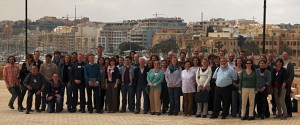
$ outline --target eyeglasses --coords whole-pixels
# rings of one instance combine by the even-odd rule
[[[251,63],[245,63],[248,64],[253,64]]]

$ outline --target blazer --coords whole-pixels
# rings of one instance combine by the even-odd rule
[[[132,65],[131,64],[129,71],[130,82],[129,85],[135,84],[134,83],[134,71],[135,67]],[[126,66],[125,65],[121,67],[120,70],[121,80],[121,84],[124,84],[124,77],[126,69]]]
[[[287,80],[287,70],[284,68],[282,66],[277,75],[276,74],[276,69],[273,69],[271,73],[272,80],[271,81],[273,88],[276,80],[277,80],[279,84],[278,89],[280,94],[281,91],[283,82],[286,82]],[[287,88],[287,86],[284,87]]]
[[[134,83],[139,87],[146,87],[148,83],[147,80],[147,73],[148,73],[150,69],[148,67],[144,67],[143,73],[141,73],[140,67],[136,68],[134,70],[134,81],[135,79]],[[142,81],[141,83],[137,80],[141,79]],[[141,77],[143,78],[140,78]]]
[[[290,94],[291,93],[291,89],[292,83],[294,79],[295,75],[294,70],[294,65],[289,62],[287,65],[287,69],[286,67],[287,73],[287,79],[286,84],[287,94]]]

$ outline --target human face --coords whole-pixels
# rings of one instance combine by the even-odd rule
[[[158,60],[157,59],[156,56],[152,56],[151,60],[154,61]]]
[[[110,66],[115,66],[115,61],[110,61]]]
[[[250,69],[251,69],[252,63],[251,61],[247,61],[246,63],[246,67]]]
[[[57,60],[59,59],[60,55],[58,54],[54,54],[54,59]]]
[[[199,55],[199,49],[194,49],[194,55],[197,56]]]
[[[282,67],[283,64],[279,61],[277,61],[276,64],[278,68]]]
[[[166,61],[162,61],[161,63],[161,67],[162,67],[166,68],[167,66],[167,65]]]
[[[182,53],[181,55],[180,53],[180,57],[181,61],[185,61],[186,55]]]
[[[268,55],[269,61],[273,62],[271,61],[274,61],[274,54],[270,54]]]
[[[241,59],[237,59],[237,65],[240,66],[242,65],[242,60]]]
[[[46,57],[46,63],[51,63],[51,58],[50,57]]]
[[[219,54],[220,57],[224,57],[225,55],[226,54],[222,51],[220,51]]]
[[[240,51],[240,56],[241,58],[245,58],[245,53],[241,52]]]
[[[140,67],[144,67],[145,65],[145,60],[143,59],[139,59],[139,65]]]
[[[232,62],[234,61],[234,54],[232,53],[231,52],[228,56],[229,61]]]
[[[95,56],[91,55],[89,57],[89,63],[94,64],[94,57]]]
[[[69,63],[70,61],[70,56],[69,55],[65,56],[64,60],[65,58],[65,63]]]
[[[14,58],[12,57],[11,56],[8,60],[8,61],[10,64],[14,64],[15,62]]]
[[[39,59],[40,55],[40,53],[38,52],[34,52],[34,57],[37,61]]]
[[[104,61],[103,58],[100,58],[98,63],[101,65],[104,65]]]
[[[78,55],[74,54],[72,56],[72,62],[76,62],[77,60],[77,56]]]
[[[123,58],[119,58],[119,64],[123,64],[124,63],[124,59]]]
[[[206,60],[202,60],[201,64],[202,64],[203,67],[207,67],[208,65],[208,61]]]
[[[227,66],[227,60],[225,59],[221,59],[220,62],[221,68],[226,68]]]
[[[79,54],[77,58],[78,62],[83,62],[83,55]]]
[[[58,78],[59,80],[58,74],[54,74],[53,77],[54,84],[57,84],[58,82]]]
[[[108,66],[109,64],[109,59],[105,59],[105,65]]]
[[[185,69],[189,70],[191,66],[189,62],[185,63]]]
[[[148,61],[147,64],[148,67],[151,68],[152,68],[153,64],[153,61]]]
[[[161,66],[160,65],[159,61],[155,61],[154,64],[154,68],[157,69]]]
[[[33,74],[37,74],[38,73],[38,69],[37,66],[33,66],[31,67],[31,71]]]
[[[178,60],[176,59],[178,58],[172,58],[172,65],[175,65],[173,66],[177,65]]]
[[[33,59],[30,57],[26,57],[26,61],[27,63],[31,63]]]
[[[268,61],[265,59],[267,58],[265,58],[262,56],[260,56],[260,60]]]
[[[199,64],[198,59],[194,58],[193,61],[194,66],[198,66],[198,62]]]
[[[262,61],[261,60],[259,64],[260,68],[264,69],[262,68],[266,68],[266,63]]]
[[[130,65],[131,61],[129,58],[125,58],[125,62],[124,60],[125,64],[126,65],[128,65],[126,66]]]
[[[289,61],[289,55],[287,53],[283,53],[282,56],[283,60],[287,61],[288,59]]]

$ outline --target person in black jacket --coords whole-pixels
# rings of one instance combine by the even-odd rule
[[[134,70],[134,77],[135,83],[137,87],[136,96],[136,109],[135,114],[139,114],[140,113],[141,101],[141,96],[143,91],[144,102],[143,100],[144,104],[143,109],[144,109],[143,114],[147,114],[148,110],[150,107],[149,101],[149,96],[146,89],[147,83],[147,74],[149,70],[146,66],[145,68],[145,59],[142,57],[140,57],[138,63],[139,63],[139,67]]]
[[[106,96],[106,100],[108,107],[108,113],[114,113],[118,111],[117,102],[117,98],[119,78],[119,68],[115,66],[116,61],[115,58],[111,58],[109,62],[110,64],[105,72],[105,78]]]
[[[47,98],[48,106],[47,112],[49,113],[53,113],[55,111],[58,113],[62,111],[62,98],[64,86],[63,85],[59,80],[58,74],[54,74],[52,80],[50,80],[50,84],[48,96]]]
[[[66,86],[67,92],[67,106],[68,112],[72,112],[71,113],[76,111],[76,107],[72,107],[72,89],[71,80],[72,66],[71,59],[70,55],[65,55],[64,62],[60,65],[59,70],[59,74],[60,80],[63,84],[65,88]],[[64,91],[63,93],[63,97],[62,99],[64,100]]]
[[[73,111],[76,111],[76,107],[78,103],[78,89],[80,92],[80,109],[81,113],[85,113],[85,106],[86,100],[85,95],[84,72],[84,66],[87,64],[84,62],[84,58],[82,54],[78,54],[78,61],[72,65],[72,74],[71,72],[72,80],[71,78],[72,93],[70,95],[72,96],[72,100],[71,104],[73,108]]]
[[[19,77],[21,81],[21,93],[19,98],[20,98],[21,103],[23,103],[24,97],[27,91],[26,85],[25,87],[23,83],[26,77],[30,72],[31,65],[33,64],[33,56],[32,54],[28,54],[27,56],[26,54],[26,62],[23,63],[21,68]],[[24,110],[26,109],[22,106],[24,105],[21,106],[23,111]]]
[[[275,68],[277,69],[272,70],[272,78],[271,82],[274,89],[275,102],[276,102],[278,113],[276,117],[274,118],[281,118],[282,120],[286,120],[287,118],[287,110],[285,102],[286,88],[287,74],[287,70],[284,68],[283,67],[284,61],[280,58],[276,60],[277,67]]]

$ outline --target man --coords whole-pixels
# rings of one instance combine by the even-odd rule
[[[135,54],[133,58],[132,65],[136,67],[140,66],[139,65],[139,55],[137,54]]]
[[[63,59],[61,57],[61,53],[59,51],[55,51],[54,53],[54,57],[52,61],[58,68],[61,63],[62,63]]]
[[[22,101],[20,97],[21,90],[20,89],[20,80],[18,78],[20,71],[19,67],[15,65],[16,59],[14,56],[9,56],[7,59],[7,63],[8,63],[3,69],[3,76],[6,86],[6,87],[11,94],[13,96],[11,97],[8,105],[10,109],[15,109],[13,105],[17,97],[18,97],[18,111],[21,112],[23,111],[22,106]]]
[[[95,104],[96,112],[98,113],[102,113],[100,110],[100,99],[99,95],[100,91],[100,77],[104,77],[102,76],[100,76],[100,67],[99,65],[94,63],[95,58],[94,54],[90,54],[89,57],[89,64],[86,64],[84,67],[84,77],[86,85],[87,90],[88,102],[88,109],[89,113],[93,113],[92,100],[92,91],[93,93],[94,99],[96,106]]]
[[[200,53],[199,48],[194,48],[193,52],[192,57],[197,56],[195,57],[199,57],[199,51]]]
[[[223,110],[221,116],[222,119],[226,119],[227,115],[229,114],[229,110],[231,98],[232,90],[232,83],[235,82],[236,84],[237,77],[237,73],[231,68],[227,65],[228,60],[225,58],[221,58],[220,63],[220,67],[216,69],[216,70],[214,73],[213,78],[216,79],[216,84],[214,101],[214,105],[213,114],[211,115],[211,119],[213,119],[218,118],[219,112],[221,108],[221,101],[222,103]]]
[[[268,65],[267,69],[270,71],[271,71],[276,68],[276,66],[275,57],[273,53],[269,53],[268,56]],[[272,106],[272,109],[273,115],[277,116],[275,115],[277,115],[276,111],[277,107],[276,105],[275,98],[274,94],[272,94],[272,98],[270,102],[271,102]],[[272,78],[275,76],[271,76]]]
[[[205,57],[204,53],[202,52],[200,52],[199,55],[200,62],[198,63],[202,62],[202,61]]]
[[[288,117],[292,117],[292,109],[291,92],[291,88],[294,78],[295,75],[294,70],[294,66],[290,61],[290,60],[289,56],[287,52],[284,52],[282,55],[283,61],[284,59],[284,63],[283,67],[287,70],[287,75],[285,76],[289,76],[288,77],[286,81],[286,88],[287,92],[286,93],[285,100],[287,111]]]
[[[219,52],[219,56],[220,58],[224,58],[225,56],[225,51],[224,50],[220,50]]]
[[[35,95],[35,109],[37,112],[41,112],[39,108],[40,108],[41,98],[41,93],[44,89],[44,86],[46,82],[47,82],[45,78],[42,74],[38,72],[38,67],[36,65],[32,65],[31,68],[31,73],[29,73],[26,77],[24,81],[24,86],[26,86],[28,90],[27,105],[25,114],[29,114],[30,111],[32,106],[32,100],[34,93]]]
[[[184,52],[180,52],[180,59],[179,63],[183,70],[184,70],[186,58],[186,53]]]
[[[142,57],[140,57],[139,60],[139,67],[134,69],[134,78],[136,85],[137,89],[136,94],[136,109],[135,114],[139,114],[140,113],[141,101],[142,92],[143,92],[144,104],[143,108],[144,108],[143,114],[147,114],[148,110],[150,107],[149,96],[146,89],[147,85],[147,72],[150,70],[146,67],[145,66],[145,59]]]
[[[100,44],[97,48],[97,54],[98,58],[103,57],[103,48]]]
[[[171,59],[174,57],[174,53],[175,52],[171,51],[168,53],[168,57],[166,58],[168,65],[171,63]]]
[[[234,59],[235,59],[235,54],[232,52],[231,51],[228,55],[228,61],[229,59],[228,66],[229,66],[234,69],[236,66]]]
[[[58,74],[54,74],[52,80],[50,80],[50,84],[48,96],[47,98],[48,106],[47,112],[49,113],[53,113],[54,111],[58,113],[60,113],[62,110],[62,105],[63,101],[62,96],[63,98],[63,94],[64,90],[63,92],[64,87],[61,81],[59,81],[59,77]]]
[[[49,88],[49,83],[53,76],[53,75],[58,73],[58,69],[55,64],[54,65],[51,61],[52,57],[52,55],[48,54],[45,56],[46,62],[41,65],[40,68],[40,73],[44,76],[47,81],[47,83],[45,83],[45,91],[42,92],[42,106],[41,111],[45,111],[46,105],[46,96],[48,92]]]
[[[39,70],[40,68],[40,67],[43,63],[42,59],[41,61],[40,58],[40,52],[38,51],[34,51],[34,59],[33,64],[37,66]]]
[[[123,81],[119,80],[118,88],[117,101],[117,105],[119,109],[120,107],[120,101],[121,87],[122,82]],[[119,64],[117,66],[120,72],[121,68],[121,67],[125,66],[124,65],[124,57],[120,57],[118,58]],[[119,79],[121,79],[121,75],[120,74]]]
[[[134,112],[135,104],[135,102],[134,97],[135,99],[134,90],[134,71],[135,67],[131,65],[131,59],[128,55],[126,58],[125,56],[125,64],[124,66],[120,68],[121,81],[122,81],[121,85],[122,99],[122,107],[121,112],[126,112],[127,100],[127,94],[128,96],[128,105],[130,112]]]
[[[90,53],[86,53],[84,56],[84,61],[86,64],[89,63],[89,57]],[[96,63],[96,62],[95,61],[95,63]]]
[[[84,62],[84,58],[82,54],[78,54],[78,57],[77,62],[73,64],[72,69],[72,83],[71,81],[72,87],[72,96],[73,94],[72,101],[72,107],[76,107],[78,102],[78,90],[80,90],[80,109],[81,113],[85,113],[85,101],[86,103],[85,94],[85,89],[84,72],[84,66],[87,64]],[[75,110],[76,112],[76,109]]]
[[[71,60],[72,64],[77,62],[77,56],[78,56],[77,52],[74,52],[73,51],[72,56]]]

